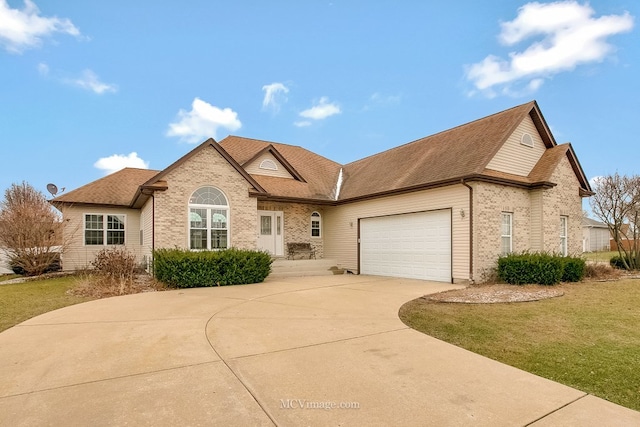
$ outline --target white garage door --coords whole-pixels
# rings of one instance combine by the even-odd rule
[[[360,272],[365,274],[450,282],[452,277],[451,268],[451,209],[362,219],[360,223]]]

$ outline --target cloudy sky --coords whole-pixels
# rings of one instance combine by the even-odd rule
[[[49,181],[71,190],[123,167],[162,169],[209,137],[219,140],[230,134],[303,146],[336,161],[346,163],[455,126],[536,99],[558,142],[572,142],[588,178],[613,173],[640,174],[637,151],[640,141],[634,127],[640,118],[640,46],[637,29],[640,6],[638,0],[611,0],[536,2],[459,0],[454,2],[396,1],[278,1],[191,2],[107,1],[0,0],[0,192],[12,183],[26,181],[44,192]]]

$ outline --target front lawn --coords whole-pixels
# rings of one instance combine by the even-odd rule
[[[619,253],[616,251],[602,251],[598,252],[586,252],[581,255],[588,261],[592,261],[603,262],[609,265],[610,259],[614,256],[619,256]]]
[[[15,284],[0,284],[0,332],[5,330],[32,317],[63,307],[87,301],[93,298],[81,297],[67,294],[68,290],[76,285],[77,278],[70,276],[58,278],[32,281]]]
[[[560,285],[566,294],[561,297],[534,302],[494,304],[458,304],[429,302],[422,299],[413,300],[402,307],[399,314],[403,322],[414,329],[482,355],[584,391],[635,410],[640,410],[640,279],[609,282],[588,282]]]

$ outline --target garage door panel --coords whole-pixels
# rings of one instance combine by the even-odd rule
[[[360,222],[360,268],[362,273],[366,274],[414,278],[428,280],[451,281],[451,210],[446,210],[363,219]]]

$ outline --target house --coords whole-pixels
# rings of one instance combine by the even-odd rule
[[[62,211],[68,232],[74,234],[73,243],[64,254],[63,263],[65,270],[88,266],[98,249],[121,244],[136,254],[140,261],[150,259],[155,248],[180,247],[194,250],[233,247],[265,250],[277,257],[285,255],[287,242],[311,243],[318,257],[336,260],[339,266],[356,273],[459,282],[482,281],[501,254],[523,250],[578,253],[582,250],[581,198],[593,194],[571,144],[557,144],[535,100],[489,116],[344,165],[297,146],[232,136],[221,141],[207,140],[163,170],[157,171],[127,168],[55,198],[52,203]]]
[[[583,252],[608,251],[610,250],[610,232],[607,225],[603,223],[587,217],[583,217],[582,222],[583,244]]]

